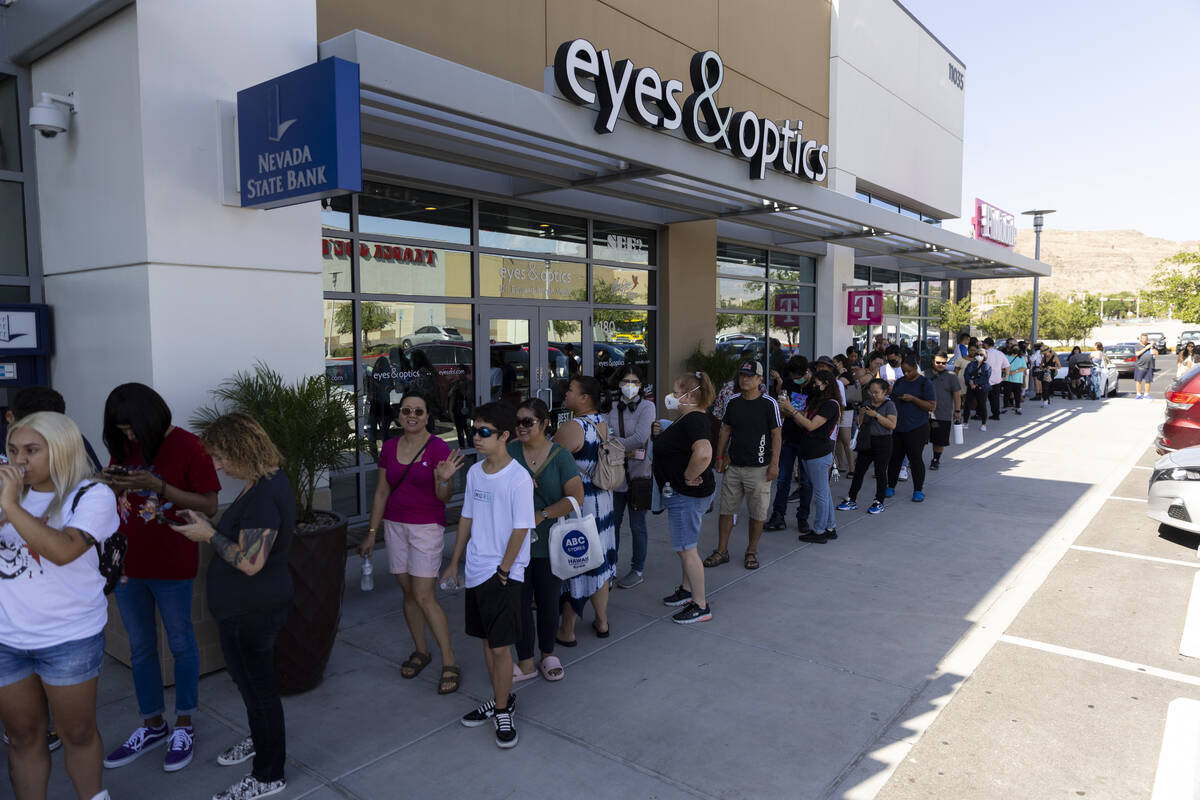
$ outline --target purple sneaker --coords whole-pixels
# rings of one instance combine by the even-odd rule
[[[159,728],[139,727],[133,732],[123,745],[111,752],[104,760],[103,764],[105,768],[117,768],[128,764],[135,760],[146,752],[166,742],[170,730],[168,725],[165,721]]]
[[[191,762],[193,754],[194,730],[192,726],[181,726],[175,728],[168,739],[168,749],[164,761],[163,767],[165,771],[170,772],[181,770]]]

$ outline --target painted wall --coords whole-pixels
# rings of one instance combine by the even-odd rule
[[[966,73],[965,66],[893,0],[839,0],[833,6],[830,53],[831,113],[831,161],[833,169],[854,177],[860,190],[874,191],[940,218],[960,217],[964,97],[966,92],[950,81],[950,64]]]

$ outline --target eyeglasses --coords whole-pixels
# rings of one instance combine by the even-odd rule
[[[500,431],[494,428],[483,426],[479,427],[469,426],[468,431],[469,435],[473,438],[477,436],[480,438],[485,439],[489,438],[500,433]]]
[[[933,362],[935,366],[936,365],[945,366],[947,363],[947,361],[941,360],[936,360]]]
[[[533,427],[537,423],[537,419],[534,417],[517,417],[517,425],[522,428]]]
[[[402,407],[398,410],[401,415],[406,417],[410,416],[421,417],[426,414],[426,409],[417,407]]]

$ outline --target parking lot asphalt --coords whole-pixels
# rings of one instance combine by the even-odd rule
[[[1036,648],[1027,640],[1139,662],[1171,674],[1200,675],[1169,652],[1187,607],[1188,568],[1077,549],[1073,545],[1188,561],[1187,545],[1142,532],[1136,504],[1111,497],[1137,487],[1130,466],[1147,464],[1146,448],[1162,415],[1162,400],[1057,401],[1048,409],[1029,403],[1023,416],[1007,415],[946,453],[941,471],[929,473],[925,504],[912,503],[905,483],[882,516],[838,511],[839,540],[822,545],[798,543],[795,530],[763,534],[757,572],[732,563],[707,571],[713,622],[676,626],[659,600],[678,583],[678,560],[668,548],[666,516],[651,516],[646,583],[612,593],[610,639],[595,638],[588,613],[578,627],[579,647],[559,650],[567,676],[559,684],[534,680],[517,688],[519,744],[509,752],[496,748],[490,727],[463,729],[457,719],[491,694],[478,645],[463,634],[463,593],[441,594],[465,677],[457,695],[436,696],[436,663],[413,681],[399,678],[399,664],[411,650],[396,586],[386,578],[386,553],[375,553],[376,590],[359,592],[357,557],[350,560],[341,630],[323,683],[311,692],[287,699],[289,798],[501,797],[648,798],[1018,797],[1081,796],[1148,796],[1167,701],[1184,692],[1170,680]],[[162,771],[160,751],[105,775],[114,798],[205,798],[234,782],[244,770],[216,766],[215,756],[247,732],[241,701],[225,672],[202,678],[195,763],[177,774]],[[107,747],[118,745],[138,721],[130,671],[110,659],[101,678],[99,724]],[[72,797],[59,752],[55,754],[50,797]],[[716,543],[716,515],[709,514],[700,539],[704,554]],[[746,537],[744,521],[735,531],[731,551],[740,556]],[[626,535],[620,567],[629,561]]]

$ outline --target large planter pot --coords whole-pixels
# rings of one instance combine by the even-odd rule
[[[316,523],[297,526],[291,545],[289,565],[295,592],[291,613],[276,641],[274,656],[275,676],[280,695],[293,695],[311,690],[321,683],[337,632],[341,614],[347,554],[347,523],[345,517],[332,512],[319,512]]]

